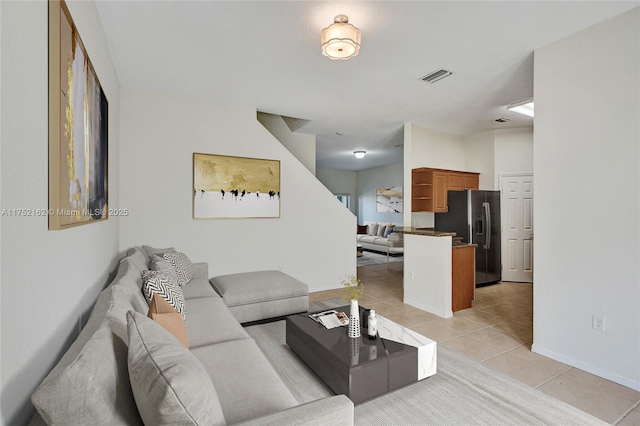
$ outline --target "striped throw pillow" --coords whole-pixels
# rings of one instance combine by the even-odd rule
[[[147,303],[151,304],[154,293],[166,300],[169,304],[179,312],[184,320],[186,318],[185,313],[185,299],[180,289],[172,283],[170,278],[165,272],[159,271],[144,271],[142,276],[143,280],[143,284],[142,289]]]
[[[175,271],[178,285],[183,286],[187,284],[194,276],[194,268],[192,263],[187,256],[183,253],[177,252],[172,253],[164,253],[163,258],[169,262],[173,267]]]

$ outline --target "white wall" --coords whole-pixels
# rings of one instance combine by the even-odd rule
[[[463,137],[437,132],[412,123],[406,123],[404,131],[404,179],[407,184],[405,188],[405,199],[410,200],[411,196],[410,185],[412,168],[427,167],[455,170],[465,170],[465,145]],[[409,207],[404,212],[404,223],[408,226],[412,225],[416,227],[434,227],[434,213],[412,213]]]
[[[343,194],[350,195],[351,199],[350,209],[352,213],[357,214],[358,203],[357,200],[357,171],[351,170],[345,170],[322,168],[316,168],[316,176],[327,188],[330,191],[334,194]]]
[[[312,173],[316,174],[316,135],[292,132],[282,117],[277,115],[258,112],[256,117],[270,133],[274,136]]]
[[[465,166],[466,170],[480,173],[479,180],[479,189],[490,190],[497,188],[494,178],[495,168],[495,131],[491,130],[471,135],[465,139]]]
[[[533,127],[524,127],[522,128],[513,128],[492,130],[474,134],[465,138],[465,170],[479,172],[479,188],[487,190],[498,190],[500,186],[500,175],[507,173],[533,173]]]
[[[428,129],[419,125],[413,124],[412,135],[412,147],[411,168],[424,167],[428,167],[455,170],[465,170],[465,146],[463,137],[444,133]]]
[[[29,399],[31,394],[76,337],[80,315],[84,321],[98,294],[107,283],[109,273],[115,268],[118,255],[118,218],[112,217],[105,221],[60,231],[48,231],[47,217],[12,217],[4,216],[1,223],[1,366],[1,424],[25,424],[34,411]],[[1,175],[1,203],[3,209],[47,209],[48,203],[48,2],[4,2],[0,3],[1,53],[1,138],[2,142]],[[93,2],[69,2],[68,5],[109,102],[109,207],[119,207],[118,153],[119,147],[119,84]]]
[[[376,192],[377,188],[384,187],[392,187],[399,186],[404,188],[403,177],[403,162],[390,165],[357,171],[357,181],[358,223],[363,224],[368,221],[391,223],[398,225],[404,225],[403,213],[387,213],[377,212]],[[406,205],[410,208],[410,203]]]
[[[123,90],[121,96],[121,205],[131,210],[131,216],[121,219],[120,248],[144,244],[161,247],[170,245],[185,253],[194,261],[208,261],[210,276],[232,273],[278,268],[308,284],[310,291],[339,287],[344,275],[356,273],[355,237],[356,220],[308,170],[257,121],[254,109],[128,90]],[[281,160],[281,218],[192,220],[192,157],[194,152]]]
[[[483,188],[482,184],[483,176],[480,177],[481,183],[481,189],[499,189],[500,181],[500,175],[508,173],[533,173],[533,127],[524,127],[522,128],[501,129],[494,131],[494,165],[495,169],[494,184],[494,188]]]
[[[534,331],[534,351],[640,391],[640,127],[640,7],[629,12],[584,30],[536,51],[534,74],[536,112],[534,134],[534,173],[536,181],[535,220],[536,235],[535,254]],[[592,329],[593,314],[605,317],[605,333]]]
[[[412,147],[413,141],[413,123],[405,123],[403,131],[403,168],[403,172],[404,180],[407,184],[404,189],[404,200],[411,200],[412,191],[411,185],[412,179],[412,170],[413,166],[412,163],[413,151]],[[404,209],[403,216],[403,221],[406,226],[411,226],[413,213],[411,211],[411,202],[409,201],[407,208]]]

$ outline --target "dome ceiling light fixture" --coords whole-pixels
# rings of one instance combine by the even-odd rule
[[[361,31],[348,22],[348,17],[345,15],[337,15],[334,19],[334,23],[328,27],[323,29],[321,33],[321,38],[322,54],[333,60],[346,60],[358,55],[360,49],[361,39]]]
[[[354,154],[357,159],[361,159],[365,157],[366,151],[354,151]]]

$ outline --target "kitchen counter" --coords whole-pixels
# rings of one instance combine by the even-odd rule
[[[477,247],[477,244],[471,244],[467,243],[455,244],[456,243],[452,244],[452,249],[457,249],[473,247]]]
[[[399,233],[412,235],[416,235],[436,237],[448,237],[446,236],[456,237],[456,232],[442,232],[436,231],[432,228],[424,228],[402,227],[396,227],[393,231]],[[463,237],[458,238],[453,238],[452,245],[452,249],[471,247],[477,247],[477,244],[464,243],[457,241]]]
[[[394,232],[413,235],[418,235],[436,237],[452,237],[456,236],[456,232],[438,232],[431,228],[425,228],[403,227],[395,227]]]
[[[394,232],[412,235],[416,235],[436,237],[448,237],[446,236],[456,237],[456,232],[442,232],[436,231],[432,228],[424,228],[402,227],[395,227]],[[462,237],[457,238],[452,238],[452,248],[455,249],[473,247],[477,247],[477,244],[474,244],[458,242],[457,239],[461,239]]]
[[[454,253],[464,253],[468,250],[452,250],[452,243],[453,233],[437,233],[427,230],[419,230],[415,233],[413,228],[408,228],[408,232],[404,236],[403,301],[404,303],[444,318],[449,318],[453,316],[452,305],[452,259]]]
[[[473,299],[476,244],[462,243],[462,237],[456,237],[456,232],[438,232],[431,228],[399,227],[394,232],[404,233],[404,260],[403,277],[404,293],[403,302],[444,318],[449,318],[453,316],[453,311],[468,308]],[[455,280],[456,290],[452,289]]]

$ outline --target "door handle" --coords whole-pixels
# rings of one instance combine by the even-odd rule
[[[483,247],[485,249],[490,249],[491,241],[491,217],[490,206],[488,202],[483,202],[483,207],[486,219],[485,239],[485,243]]]

